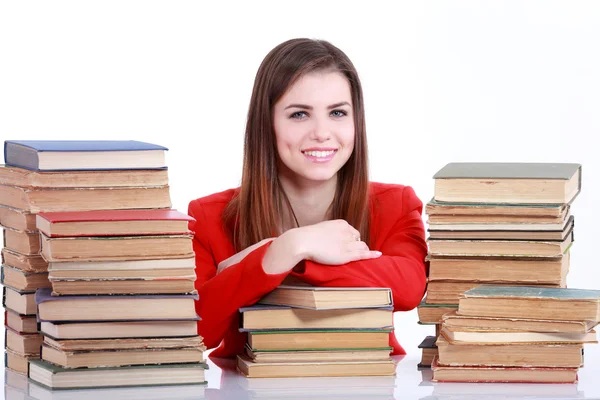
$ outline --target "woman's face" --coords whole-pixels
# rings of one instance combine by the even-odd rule
[[[300,183],[321,182],[332,179],[352,155],[355,132],[351,91],[347,78],[339,72],[327,71],[306,74],[296,81],[274,106],[274,127],[281,172]]]

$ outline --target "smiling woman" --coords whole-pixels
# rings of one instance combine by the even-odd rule
[[[238,309],[253,304],[280,284],[289,275],[314,286],[359,287],[386,287],[392,290],[395,311],[407,311],[417,306],[425,292],[427,249],[421,215],[423,205],[409,186],[369,182],[366,132],[361,84],[353,64],[341,50],[326,41],[305,39],[293,39],[278,45],[264,59],[257,73],[251,98],[245,135],[244,164],[241,187],[191,201],[188,211],[196,220],[190,223],[190,230],[194,231],[194,249],[196,257],[196,288],[201,296],[195,308],[202,319],[197,328],[208,349],[221,345],[210,357],[231,357],[242,352],[247,336],[239,331]],[[391,332],[390,341],[394,354],[405,354]]]

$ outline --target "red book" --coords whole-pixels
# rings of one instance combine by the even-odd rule
[[[116,236],[189,234],[188,224],[193,218],[176,210],[164,209],[153,209],[149,210],[113,210],[91,211],[57,212],[43,212],[38,214],[36,218],[36,228],[49,237],[96,236]]]

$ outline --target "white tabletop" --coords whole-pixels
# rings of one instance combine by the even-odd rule
[[[369,399],[419,399],[423,400],[446,399],[494,399],[600,399],[600,345],[585,345],[585,367],[580,370],[578,384],[490,384],[435,383],[431,382],[431,370],[417,370],[417,353],[413,352],[404,357],[393,357],[397,363],[396,377],[282,378],[259,378],[249,379],[242,376],[234,369],[233,362],[224,364],[220,362],[221,368],[210,359],[206,386],[195,385],[117,389],[71,390],[53,391],[42,388],[22,375],[6,370],[5,377],[5,396],[6,400],[27,399],[54,400],[97,400],[101,399],[118,400],[149,400],[162,399],[179,400],[204,399],[235,400],[267,398],[272,399],[330,399],[334,398]]]

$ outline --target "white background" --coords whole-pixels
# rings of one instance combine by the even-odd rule
[[[185,212],[189,200],[240,185],[245,119],[255,73],[265,54],[280,42],[296,37],[326,39],[342,49],[353,61],[362,80],[365,97],[372,180],[412,185],[424,203],[433,196],[433,174],[448,162],[465,161],[577,162],[583,164],[583,190],[571,208],[577,220],[568,283],[569,287],[600,288],[597,242],[599,218],[595,205],[599,194],[600,163],[596,144],[600,126],[600,1],[537,1],[369,2],[304,1],[299,3],[277,2],[107,1],[0,2],[0,139],[131,139],[156,143],[169,147],[168,160],[173,207]],[[396,316],[397,336],[411,356],[418,357],[417,345],[432,329],[416,325],[416,310]]]

